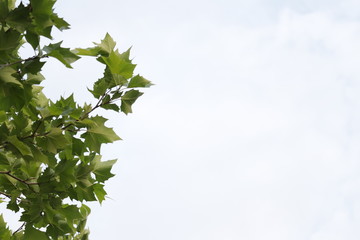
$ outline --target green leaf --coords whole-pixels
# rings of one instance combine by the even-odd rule
[[[132,63],[128,56],[129,49],[128,51],[122,54],[119,53],[118,50],[111,52],[108,57],[101,57],[101,58],[106,64],[109,68],[111,72],[111,73],[120,75],[127,79],[128,78],[132,77],[134,69],[135,69],[136,65]]]
[[[26,81],[31,84],[40,84],[45,78],[42,74],[38,72],[39,73],[33,74],[29,73],[28,72],[27,77]]]
[[[82,219],[83,218],[80,212],[80,209],[75,205],[66,205],[62,207],[61,212],[66,218],[67,219],[69,224],[72,224],[74,220],[78,219]]]
[[[38,137],[37,139],[42,147],[49,152],[52,153],[56,154],[58,149],[64,149],[69,143],[69,142],[63,134],[63,130],[62,130],[59,128],[53,128],[47,135],[42,137]]]
[[[110,172],[113,166],[116,162],[117,160],[100,161],[100,158],[96,158],[94,163],[92,164],[95,164],[94,171],[93,171],[96,176],[96,180],[100,181],[98,182],[103,182],[114,176],[116,176]]]
[[[12,234],[8,227],[7,226],[3,218],[3,216],[1,213],[0,218],[0,239],[3,240],[10,240]]]
[[[27,30],[25,36],[26,39],[28,43],[32,46],[34,50],[38,48],[40,39],[40,36],[34,32],[29,30]]]
[[[21,154],[25,156],[25,155],[32,156],[32,153],[30,147],[28,146],[17,138],[17,136],[9,136],[7,139],[7,141],[13,145]]]
[[[96,44],[100,49],[100,54],[103,55],[104,53],[107,54],[111,53],[114,49],[116,45],[116,43],[108,33],[106,33],[106,35],[104,39],[103,40],[102,39],[100,44]]]
[[[117,140],[121,140],[119,136],[114,132],[112,128],[109,128],[104,125],[106,119],[98,116],[91,118],[92,122],[92,124],[85,133],[84,133],[80,136],[85,139],[85,145],[89,147],[90,150],[100,153],[100,148],[103,143],[111,143]]]
[[[49,164],[48,158],[43,152],[38,149],[33,147],[32,149],[32,153],[34,157],[34,159],[35,159],[39,162],[47,164]]]
[[[11,122],[13,126],[13,128],[11,132],[11,135],[19,135],[23,132],[30,132],[31,128],[31,122],[26,115],[25,116],[23,112],[21,112],[18,114],[13,116],[13,120]]]
[[[99,202],[101,203],[105,200],[105,196],[107,195],[106,191],[104,189],[104,185],[102,184],[95,184],[93,185],[94,191],[94,192]],[[114,176],[114,175],[110,173],[110,177]]]
[[[68,29],[70,29],[70,24],[67,22],[62,18],[58,17],[58,15],[54,13],[54,14],[51,15],[51,18],[57,28],[61,31]]]
[[[18,7],[11,11],[8,15],[6,19],[6,21],[10,26],[15,28],[18,31],[22,33],[23,32],[24,32],[31,23],[30,12],[29,7],[25,7],[22,2],[21,2]]]
[[[132,105],[137,99],[139,97],[142,95],[143,95],[143,93],[138,91],[139,90],[129,90],[131,91],[127,91],[121,98],[121,111],[125,113],[125,114],[132,113]]]
[[[69,194],[69,195],[71,199],[76,199],[80,201],[84,201],[82,200],[89,201],[95,201],[97,200],[94,194],[93,188],[91,187],[87,187],[83,188],[83,187],[78,186],[74,189],[75,191],[75,195],[72,195],[71,191]]]
[[[94,83],[93,90],[88,89],[88,91],[92,93],[95,98],[99,98],[106,92],[109,87],[110,83],[109,83],[103,78],[100,79]]]
[[[0,18],[1,20],[6,18],[9,12],[8,1],[9,0],[4,0],[0,1]]]
[[[13,68],[9,67],[3,67],[5,68],[0,68],[0,81],[5,82],[3,83],[13,84],[22,88],[23,87],[20,81],[15,77],[14,78],[14,74],[16,74],[16,72]]]
[[[19,110],[24,106],[25,102],[24,90],[15,85],[10,85],[12,84],[4,85],[0,80],[0,89],[3,91],[0,91],[0,109],[3,110],[8,111],[13,107],[15,107],[15,109]]]
[[[39,58],[35,58],[35,59],[28,61],[23,64],[25,72],[29,73],[34,75],[40,72],[41,70],[41,69],[45,63],[46,62],[40,62],[40,60]]]
[[[21,34],[17,31],[10,28],[6,31],[2,30],[0,30],[0,51],[8,50],[12,50],[11,51],[17,48],[20,44]]]
[[[60,178],[62,185],[58,186],[57,190],[63,190],[64,187],[66,187],[65,183],[68,184],[72,184],[76,182],[75,173],[75,169],[76,161],[68,160],[61,160],[59,164],[57,165],[55,170],[56,174],[60,176]]]
[[[74,51],[75,53],[79,55],[92,56],[96,56],[100,55],[105,56],[109,56],[109,54],[113,51],[116,44],[116,43],[108,33],[107,33],[104,39],[100,41],[102,42],[100,43],[95,43],[96,46],[92,48],[85,48],[87,49],[80,48],[76,48]]]
[[[54,23],[51,18],[53,14],[53,7],[56,1],[57,0],[30,0],[32,10],[32,14],[34,21],[33,23],[35,27],[34,29],[36,33],[51,39],[51,30]]]
[[[146,87],[151,87],[149,86],[153,85],[150,81],[139,75],[134,76],[129,82],[128,87],[129,88]]]
[[[10,133],[8,125],[8,123],[6,122],[2,123],[0,125],[0,139],[3,141],[5,141],[6,135],[7,137]]]
[[[0,123],[4,122],[7,118],[6,113],[5,111],[0,111]]]
[[[11,199],[11,200],[7,205],[7,209],[11,210],[15,212],[18,212],[20,210],[19,206],[16,201],[15,199]],[[10,180],[8,176],[9,181],[13,181],[12,182],[15,186],[16,180],[11,178]]]
[[[50,238],[45,233],[34,228],[29,224],[27,224],[25,229],[24,236],[24,240],[50,240]]]
[[[81,48],[77,48],[71,51],[77,55],[86,56],[95,56],[99,55],[100,49],[101,48],[95,47],[93,48],[87,48],[85,49]]]
[[[62,41],[59,42],[54,44],[50,44],[47,46],[45,46],[43,50],[50,56],[51,56],[57,59],[65,65],[66,67],[71,68],[72,68],[70,64],[74,62],[80,58],[80,57],[75,54],[71,52],[69,48],[63,48],[60,46],[62,42]]]
[[[48,107],[49,115],[60,116],[58,115],[66,116],[70,115],[75,117],[80,115],[82,111],[82,109],[76,107],[76,104],[74,100],[73,95],[71,95],[67,98],[65,98],[61,97],[60,100],[56,101],[55,103],[51,102],[50,101],[50,106]]]
[[[91,212],[91,210],[87,205],[83,204],[82,204],[80,208],[80,212],[83,218],[86,218]]]
[[[109,110],[112,110],[116,112],[119,112],[120,110],[119,106],[115,104],[113,104],[107,103],[109,104],[105,104],[101,106],[101,108]]]
[[[77,228],[77,231],[80,232],[84,231],[86,226],[86,221],[87,223],[86,219],[81,221],[80,221]]]
[[[106,67],[104,71],[104,76],[94,83],[93,90],[88,89],[93,95],[96,99],[102,96],[107,90],[116,86],[123,86],[127,85],[127,81],[124,77],[119,74],[115,74],[110,71],[109,67]]]
[[[5,166],[10,165],[9,159],[2,153],[0,151],[0,165]]]
[[[49,16],[53,14],[53,12],[52,10],[56,0],[30,0],[31,5],[32,9],[32,13],[37,16]]]

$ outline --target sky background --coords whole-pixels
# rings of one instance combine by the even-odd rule
[[[93,42],[99,42],[108,31],[123,52],[132,46],[133,61],[138,64],[136,71],[155,83],[134,106],[134,114],[128,116],[101,112],[124,140],[102,148],[104,159],[120,159],[112,171],[117,175],[109,181],[106,189],[110,198],[101,205],[93,203],[89,223],[91,239],[162,240],[358,240],[360,236],[360,70],[360,2],[353,0],[272,1],[260,0],[185,0],[179,1],[165,0],[143,1],[87,0],[58,1],[55,11],[72,25],[72,29],[55,35],[55,41],[64,40],[64,47],[91,47]],[[75,69],[69,70],[53,59],[45,67],[45,92],[53,99],[74,93],[79,102],[89,102],[91,96],[85,89],[102,76],[103,67],[92,58],[83,58],[73,65]]]

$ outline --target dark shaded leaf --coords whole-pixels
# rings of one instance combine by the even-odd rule
[[[107,128],[104,124],[103,118],[99,117],[93,117],[92,120],[96,123],[92,125],[86,132],[81,135],[81,137],[85,139],[85,145],[91,150],[99,153],[100,152],[100,148],[103,143],[111,143],[117,140],[121,140],[119,136],[114,132],[112,128]]]
[[[54,14],[51,15],[51,19],[54,23],[57,28],[61,31],[68,29],[70,29],[70,24],[67,22],[62,18],[58,17],[58,15],[54,13]]]
[[[132,105],[137,99],[139,97],[142,95],[143,95],[143,93],[138,91],[139,90],[129,90],[131,91],[127,91],[121,98],[121,111],[125,113],[125,114],[132,113]]]
[[[33,49],[37,49],[38,45],[39,47],[40,36],[32,31],[31,30],[27,30],[25,36],[25,37],[27,41],[33,48]]]
[[[72,68],[70,64],[74,62],[79,59],[81,58],[75,54],[71,52],[69,48],[63,48],[60,46],[62,42],[63,41],[53,44],[49,44],[49,45],[44,47],[44,51],[48,53],[46,54],[57,59],[65,65],[66,67],[71,68]]]
[[[27,240],[50,240],[50,238],[45,233],[34,228],[29,224],[28,224],[25,229],[24,236],[24,240],[26,239]]]
[[[30,12],[29,7],[25,7],[22,2],[21,2],[18,7],[11,11],[8,15],[6,19],[6,21],[10,26],[15,28],[18,31],[22,33],[23,32],[24,32],[31,23]]]
[[[40,59],[38,58],[33,59],[35,60],[31,60],[24,63],[24,71],[31,74],[35,75],[41,71],[41,69],[45,63],[46,62],[40,62]]]
[[[112,110],[117,112],[121,111],[120,110],[119,106],[115,104],[109,104],[111,103],[103,105],[101,107],[108,110]]]
[[[0,51],[10,50],[11,51],[17,48],[21,43],[20,44],[21,35],[19,32],[10,28],[6,31],[5,32],[2,28],[0,31]]]
[[[100,161],[100,157],[93,160],[95,160],[93,164],[95,164],[94,171],[96,178],[99,182],[103,182],[114,176],[115,175],[111,173],[111,170],[113,166],[116,162],[117,160]]]

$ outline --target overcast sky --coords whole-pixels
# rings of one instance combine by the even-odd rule
[[[56,35],[56,40],[64,39],[64,45],[72,48],[89,46],[103,38],[107,31],[113,36],[122,52],[132,46],[132,55],[138,66],[136,71],[156,83],[134,106],[134,114],[128,116],[106,113],[111,125],[124,140],[104,148],[104,159],[120,159],[114,169],[116,176],[108,182],[107,192],[110,198],[100,206],[94,203],[89,220],[91,239],[158,240],[359,240],[360,234],[360,2],[353,0],[272,1],[260,0],[186,0],[122,1],[108,0],[96,1],[90,0],[64,1],[59,0],[55,11],[72,25],[72,29]],[[74,65],[74,70],[67,70],[54,60],[46,65],[45,92],[53,99],[75,92],[75,98],[82,103],[92,97],[85,90],[102,75],[102,68],[95,60],[84,58]]]

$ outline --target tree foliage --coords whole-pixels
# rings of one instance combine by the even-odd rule
[[[137,89],[151,86],[151,82],[139,75],[134,74],[135,65],[130,58],[130,49],[122,53],[117,49],[115,42],[108,33],[101,42],[87,49],[79,48],[72,50],[63,46],[63,42],[56,42],[44,46],[41,41],[45,38],[52,39],[52,29],[67,30],[70,25],[53,11],[56,0],[31,0],[27,3],[16,4],[14,0],[0,0],[0,197],[1,204],[6,204],[7,209],[21,213],[19,221],[24,224],[16,230],[10,230],[0,214],[0,239],[32,239],[42,240],[55,239],[88,239],[89,232],[85,227],[90,210],[84,203],[91,201],[104,201],[106,194],[103,184],[114,175],[110,172],[116,160],[103,161],[100,154],[102,144],[111,143],[121,138],[112,129],[106,126],[107,119],[94,113],[101,108],[127,114],[132,112],[132,105],[143,93]],[[104,75],[94,83],[93,88],[89,90],[96,100],[94,105],[88,104],[81,106],[75,102],[73,95],[61,98],[55,102],[48,99],[44,94],[40,85],[45,78],[41,73],[43,67],[49,57],[57,59],[68,68],[72,68],[72,63],[78,60],[82,56],[95,57],[98,62],[104,65]],[[19,52],[20,47],[31,47],[35,55],[24,59]]]

